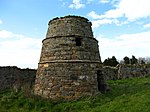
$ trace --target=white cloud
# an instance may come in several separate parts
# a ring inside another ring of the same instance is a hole
[[[94,19],[98,19],[102,17],[95,12],[96,11],[90,11],[92,12],[88,13],[88,16],[93,18]]]
[[[28,37],[21,35],[21,38],[19,35],[20,35],[21,34],[15,34],[11,32],[7,31],[4,30],[5,37],[10,37],[8,38],[1,38],[0,41],[0,53],[1,51],[0,60],[0,65],[3,66],[16,66],[25,68],[29,67],[30,68],[37,68],[38,63],[40,56],[41,41],[42,41],[41,39],[37,39]],[[0,37],[4,36],[3,33],[0,33]],[[18,35],[19,36],[19,37],[18,39]],[[12,38],[11,36],[12,34]]]
[[[115,9],[112,9],[107,11],[103,14],[97,14],[96,12],[92,11],[87,15],[91,17],[94,19],[114,19],[123,18],[121,17],[126,18],[126,21],[133,21],[137,20],[141,18],[145,18],[150,17],[150,0],[137,0],[139,1],[135,0],[119,0],[121,1],[117,2],[117,4],[113,4],[115,7]],[[116,3],[115,1],[114,3]]]
[[[100,15],[99,18],[118,18],[123,16],[123,11],[119,9],[114,9],[116,10],[110,10],[105,13],[105,15]]]
[[[23,36],[24,35],[16,34],[15,34],[11,32],[4,30],[0,30],[0,38],[11,38],[15,37],[16,38],[22,38]]]
[[[149,8],[150,4],[150,0],[137,0],[139,1],[135,0],[121,0],[116,8],[117,9],[111,10],[113,11],[112,15],[113,14],[117,13],[119,16],[118,16],[119,18],[121,14],[120,14],[121,12],[123,16],[124,15],[127,19],[128,17],[128,20],[135,20],[140,18],[144,18],[150,16],[150,6]],[[107,11],[106,14],[108,13]],[[117,19],[117,16],[116,17]]]
[[[135,20],[141,18],[150,16],[150,6],[149,8],[150,4],[150,0],[137,0],[139,1],[135,0],[121,0],[121,2],[119,4],[118,8],[120,11],[121,9],[125,16],[126,17],[130,20]]]
[[[101,17],[104,15],[98,15],[96,12],[92,11],[89,13],[88,12],[88,16],[93,17],[91,18],[96,19],[92,21],[92,28],[97,28],[102,25],[107,24],[113,24],[113,23],[117,25],[129,24],[128,23],[128,21],[118,21],[120,20],[113,18],[119,15],[115,14],[114,15],[110,13],[112,13],[112,11],[108,12],[107,16],[110,18],[105,18]],[[108,16],[111,15],[111,18]]]
[[[115,19],[101,19],[103,20],[98,20],[92,21],[92,27],[93,29],[105,24],[113,24],[111,23],[119,24],[119,21]]]
[[[109,3],[111,1],[107,0],[100,0],[100,3]]]
[[[58,1],[62,2],[62,5],[60,6],[65,7],[69,4],[68,3],[66,0],[60,0]]]
[[[150,28],[150,23],[146,24],[145,23],[144,28]]]
[[[145,57],[150,55],[150,43],[149,45],[150,41],[150,32],[140,32],[142,33],[132,34],[125,34],[121,35],[118,37],[112,39],[104,38],[106,37],[102,37],[96,38],[99,40],[99,44],[102,60],[106,59],[107,58],[112,56],[116,56],[117,59],[122,59],[126,56],[132,57],[130,56],[135,55],[137,57]]]
[[[2,24],[2,20],[0,20],[0,24]]]
[[[71,2],[73,3],[69,5],[69,8],[73,8],[78,9],[85,7],[85,4],[80,3],[80,0],[74,0]]]
[[[92,12],[88,13],[88,16],[94,18],[92,19],[96,19],[92,21],[92,28],[97,28],[102,25],[107,24],[115,24],[119,26],[119,25],[128,24],[128,21],[120,21],[115,17],[119,17],[120,16],[121,18],[122,13],[118,11],[120,10],[117,11],[120,13],[113,13],[113,10],[108,11],[105,15],[99,15],[94,11],[90,11]]]

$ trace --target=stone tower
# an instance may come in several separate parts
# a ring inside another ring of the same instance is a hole
[[[42,42],[43,42],[42,50],[37,72],[34,90],[34,93],[41,96],[45,98],[53,99],[57,99],[61,98],[66,99],[75,99],[86,96],[92,96],[98,93],[97,71],[101,68],[101,63],[98,45],[98,41],[93,37],[93,33],[91,27],[91,22],[87,19],[83,17],[75,16],[66,16],[59,18],[55,18],[49,22],[48,26],[49,25],[46,37]]]

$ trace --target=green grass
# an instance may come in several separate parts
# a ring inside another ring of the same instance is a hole
[[[17,93],[10,91],[6,91],[0,92],[0,112],[150,112],[150,77],[146,77],[148,78],[136,78],[128,79],[113,81],[108,81],[108,83],[111,89],[112,90],[106,93],[107,94],[102,94],[97,96],[93,98],[80,99],[80,100],[75,101],[61,102],[63,101],[57,102],[53,102],[40,99],[41,98],[26,97],[23,92],[19,92]]]

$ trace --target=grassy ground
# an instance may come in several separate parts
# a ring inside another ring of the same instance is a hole
[[[148,78],[136,78],[121,80],[114,81],[110,81],[108,82],[110,87],[111,87],[111,91],[106,93],[107,94],[102,94],[93,98],[81,99],[77,101],[63,102],[52,102],[39,99],[31,98],[26,97],[23,92],[19,92],[17,93],[9,91],[6,91],[0,92],[0,112],[150,112],[150,77],[146,77]]]

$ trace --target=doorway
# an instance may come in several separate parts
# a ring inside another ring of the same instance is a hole
[[[104,92],[106,91],[106,87],[107,87],[104,75],[101,70],[98,70],[97,73],[97,78],[98,86],[98,90],[103,93]]]

